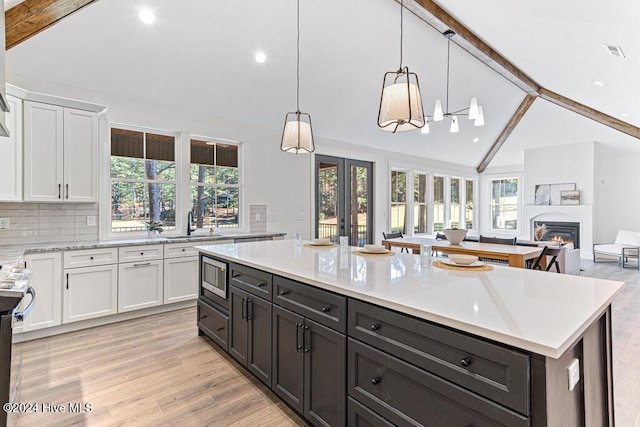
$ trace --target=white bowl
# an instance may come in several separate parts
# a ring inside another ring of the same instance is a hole
[[[458,244],[463,241],[467,233],[467,229],[444,229],[443,232],[445,236],[450,243],[455,245]]]
[[[479,260],[477,256],[461,254],[449,254],[448,256],[451,260],[457,264],[464,265],[469,265]]]
[[[386,251],[386,247],[385,249],[384,245],[370,244],[365,244],[364,246],[364,250],[367,252],[382,252]]]
[[[313,240],[313,244],[318,245],[330,245],[331,243],[330,239],[328,238],[318,238]]]

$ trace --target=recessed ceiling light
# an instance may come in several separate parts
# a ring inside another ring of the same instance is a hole
[[[620,116],[624,118],[628,118],[629,116],[629,114],[625,113],[621,113]]]
[[[594,80],[593,83],[594,85],[602,87],[606,86],[606,84],[600,81],[596,80]]]
[[[479,140],[478,136],[477,138],[476,136],[473,140],[474,143],[477,143]]]
[[[150,24],[154,22],[155,21],[155,17],[152,11],[148,9],[141,9],[138,14],[139,19],[144,23],[146,24]]]
[[[258,63],[264,63],[266,60],[266,55],[264,52],[260,51],[255,54],[255,61]]]
[[[620,46],[610,45],[605,43],[604,45],[609,53],[613,56],[623,58],[625,58],[625,55]]]

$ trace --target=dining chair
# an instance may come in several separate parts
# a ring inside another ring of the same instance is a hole
[[[479,242],[482,243],[491,243],[498,244],[515,245],[516,243],[516,237],[512,238],[503,238],[489,237],[480,235],[479,238]]]
[[[551,248],[547,246],[544,246],[543,249],[531,268],[532,269],[536,269],[542,271],[542,266],[541,264],[544,257],[551,257],[547,264],[545,271],[550,271],[551,267],[555,265],[556,272],[560,273],[560,268],[557,259],[558,255],[562,252],[563,248]]]
[[[387,233],[383,232],[383,238],[386,240],[398,238],[403,238],[403,234],[399,232],[391,233]],[[401,252],[405,252],[409,253],[409,250],[410,249],[402,247],[404,248],[401,248]]]

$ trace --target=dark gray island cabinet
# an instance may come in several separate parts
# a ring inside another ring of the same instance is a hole
[[[206,323],[212,312],[217,312],[217,318],[225,318],[225,304],[200,298],[198,330],[209,337],[268,386],[286,403],[313,425],[320,426],[505,426],[613,426],[610,306],[605,308],[559,357],[550,357],[446,326],[363,300],[351,294],[331,291],[311,284],[285,277],[268,268],[262,269],[236,263],[237,259],[221,255],[218,260],[229,263],[228,334],[216,332]],[[567,368],[575,358],[579,361],[580,381],[569,391]]]

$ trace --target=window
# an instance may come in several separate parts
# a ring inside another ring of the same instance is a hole
[[[164,229],[175,229],[176,174],[175,169],[175,136],[128,129],[111,128],[111,146],[110,169],[111,193],[111,232],[146,231],[146,221],[162,222]]]
[[[495,230],[518,230],[517,220],[518,212],[518,178],[504,178],[502,179],[495,179],[491,181],[491,228]]]
[[[414,234],[423,233],[428,233],[428,207],[427,203],[428,183],[428,175],[421,173],[414,173],[414,211],[413,222]]]
[[[433,201],[434,205],[433,226],[433,232],[441,231],[445,228],[444,226],[445,220],[444,215],[445,217],[444,180],[444,176],[434,176],[433,181]]]
[[[407,172],[403,171],[391,170],[391,232],[400,232],[405,233],[407,228]]]
[[[191,226],[198,228],[222,228],[239,227],[240,190],[239,186],[238,145],[195,139],[190,139],[190,154],[191,210],[194,214]]]
[[[466,229],[475,229],[474,218],[474,194],[475,180],[465,180],[466,184],[466,193],[465,213],[465,217]]]

